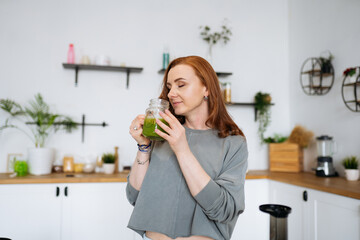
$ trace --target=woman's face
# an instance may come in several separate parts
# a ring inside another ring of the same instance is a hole
[[[200,79],[195,75],[193,68],[187,65],[181,64],[170,69],[168,76],[166,85],[169,90],[168,96],[170,103],[171,103],[176,115],[179,115],[187,117],[198,114],[207,113],[207,103],[204,99],[204,96],[208,96],[208,92],[206,88],[202,83]]]

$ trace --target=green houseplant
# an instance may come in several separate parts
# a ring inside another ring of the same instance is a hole
[[[344,166],[345,170],[345,175],[348,181],[357,181],[359,177],[358,160],[356,156],[350,156],[343,159],[342,164]]]
[[[231,30],[227,27],[226,20],[224,20],[224,24],[221,26],[221,30],[219,31],[211,31],[211,28],[208,26],[200,26],[201,31],[200,34],[201,38],[208,43],[209,46],[208,50],[208,54],[207,58],[211,63],[212,57],[212,47],[218,43],[219,42],[223,42],[225,45],[229,40],[230,42],[230,37],[232,34]]]
[[[103,167],[105,175],[106,174],[110,174],[114,173],[115,169],[115,161],[116,159],[115,154],[111,153],[106,153],[102,155]]]
[[[322,56],[319,58],[321,65],[321,72],[324,73],[330,73],[332,68],[332,61],[334,58],[334,57],[331,53],[330,51],[325,51],[328,53],[327,56]]]
[[[29,101],[28,105],[24,107],[10,99],[0,99],[0,108],[10,116],[5,121],[4,125],[0,126],[0,131],[10,128],[16,129],[24,133],[34,144],[36,148],[29,148],[28,152],[29,168],[29,172],[36,175],[49,174],[51,170],[54,153],[53,149],[47,148],[44,147],[47,139],[51,133],[56,132],[59,130],[63,130],[70,132],[77,128],[77,124],[69,117],[62,115],[50,112],[50,107],[45,103],[41,94],[36,94],[34,100]],[[17,120],[14,124],[14,120]]]
[[[256,116],[258,123],[258,133],[262,144],[264,141],[264,134],[268,127],[270,123],[271,119],[270,107],[271,103],[271,97],[269,93],[265,93],[259,92],[255,95],[255,102]]]

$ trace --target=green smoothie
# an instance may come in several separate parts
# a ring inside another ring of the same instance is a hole
[[[142,133],[143,135],[151,140],[165,140],[157,134],[155,133],[155,129],[158,129],[165,133],[167,133],[156,123],[156,119],[154,118],[145,118],[143,127],[143,131]],[[164,119],[160,118],[159,119],[159,120],[166,124],[168,126],[169,126],[168,124]]]

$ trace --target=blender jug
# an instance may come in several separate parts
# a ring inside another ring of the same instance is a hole
[[[325,135],[323,135],[316,138],[317,140],[317,145],[318,157],[331,157],[336,151],[336,143],[334,142],[332,137]]]

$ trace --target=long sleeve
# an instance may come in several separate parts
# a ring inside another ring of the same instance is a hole
[[[247,166],[247,160],[248,154],[247,145],[244,139],[241,137],[241,142],[229,147],[224,162],[223,168],[219,175],[215,179],[211,179],[207,185],[194,198],[202,208],[204,212],[208,217],[210,219],[222,223],[227,223],[237,219],[238,215],[242,213],[245,207],[244,198],[244,189],[245,177]]]
[[[129,182],[129,176],[131,175],[128,175],[127,178],[126,195],[128,200],[131,205],[135,206],[136,201],[139,193],[139,191],[138,191],[132,186],[131,185]]]
[[[229,136],[225,138],[218,137],[218,131],[213,129],[205,130],[186,129],[187,139],[192,152],[203,168],[212,179],[194,198],[191,194],[180,168],[176,157],[167,141],[159,142],[153,150],[151,156],[151,162],[148,169],[141,187],[141,192],[137,191],[128,183],[126,192],[129,202],[135,206],[129,222],[128,226],[142,236],[145,231],[160,232],[172,238],[194,236],[206,236],[218,240],[229,240],[239,215],[244,209],[244,184],[247,165],[247,147],[245,139],[241,136]]]

